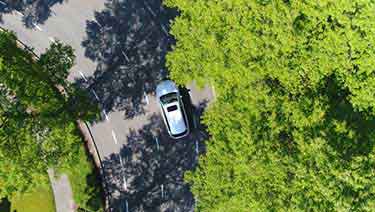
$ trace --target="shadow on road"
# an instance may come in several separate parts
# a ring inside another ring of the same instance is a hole
[[[122,148],[120,154],[114,154],[107,158],[103,162],[105,172],[109,180],[108,185],[110,193],[114,194],[111,205],[115,208],[124,208],[127,199],[128,203],[129,211],[192,211],[194,201],[188,185],[184,183],[183,178],[184,171],[193,169],[197,162],[197,154],[195,151],[195,143],[190,141],[191,138],[176,140],[171,140],[164,130],[162,121],[159,115],[154,114],[143,128],[137,131],[131,131],[127,137],[128,145]],[[125,187],[124,181],[127,182]]]
[[[160,0],[151,1],[137,0],[124,0],[120,1],[107,1],[105,5],[106,7],[103,11],[95,12],[95,21],[87,21],[87,37],[82,43],[85,49],[85,55],[92,60],[97,62],[97,67],[93,77],[89,78],[85,86],[95,91],[101,100],[103,108],[107,111],[124,111],[125,118],[131,118],[137,115],[144,113],[144,93],[153,93],[158,81],[165,78],[167,74],[164,70],[165,58],[166,53],[170,48],[174,41],[172,37],[167,34],[169,27],[169,21],[175,17],[177,13],[173,10],[162,8]]]
[[[2,21],[2,14],[9,13],[17,11],[22,13],[23,15],[22,21],[27,28],[35,28],[35,23],[39,24],[39,23],[43,24],[52,14],[51,7],[57,4],[61,4],[69,0],[0,0],[0,21]]]

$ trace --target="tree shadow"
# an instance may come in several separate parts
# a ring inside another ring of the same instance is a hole
[[[22,20],[24,24],[27,28],[33,28],[36,26],[33,24],[43,24],[53,13],[51,9],[54,5],[58,4],[62,4],[69,0],[2,0],[0,4],[0,22],[2,22],[2,15],[7,13],[11,13],[15,11],[21,12],[23,15]]]
[[[103,108],[107,111],[120,110],[125,111],[125,118],[131,118],[144,112],[145,101],[144,97],[145,93],[153,93],[158,82],[166,77],[166,72],[164,71],[165,57],[166,53],[174,42],[173,38],[168,33],[169,21],[177,15],[176,10],[164,9],[160,0],[150,2],[142,0],[138,1],[122,0],[124,1],[114,1],[108,0],[105,5],[106,8],[100,12],[95,12],[95,21],[87,21],[87,38],[81,43],[85,48],[85,55],[98,64],[93,77],[89,78],[87,83],[89,88],[94,90],[101,100]]]
[[[361,155],[367,156],[373,149],[375,132],[375,120],[373,116],[363,111],[359,111],[353,108],[352,104],[349,101],[350,92],[342,87],[335,76],[327,77],[325,89],[326,90],[330,101],[326,119],[327,121],[326,125],[329,130],[329,143],[337,152],[343,160],[350,161],[353,157]],[[349,131],[344,131],[337,129],[340,127],[335,125],[336,121],[345,125],[345,128]]]
[[[191,170],[197,165],[198,154],[204,153],[201,150],[197,152],[196,144],[203,149],[203,139],[200,135],[204,132],[198,133],[196,130],[186,137],[178,140],[171,139],[165,129],[162,119],[159,114],[153,114],[150,118],[148,123],[138,130],[131,130],[127,137],[127,144],[122,147],[119,154],[113,154],[103,160],[104,171],[107,181],[107,188],[112,197],[110,204],[113,209],[118,209],[125,210],[127,204],[129,211],[192,211],[194,207],[194,199],[189,186],[183,181],[184,171]]]
[[[4,198],[0,199],[0,211],[3,212],[10,212],[11,210],[11,204],[7,198]]]

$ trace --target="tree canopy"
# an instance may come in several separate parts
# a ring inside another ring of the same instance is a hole
[[[74,57],[71,48],[60,43],[55,43],[41,57],[40,61],[35,61],[31,53],[17,46],[15,34],[3,30],[0,34],[0,159],[0,197],[8,196],[31,189],[36,185],[47,182],[47,176],[46,172],[48,168],[65,168],[75,163],[79,159],[78,152],[81,144],[81,139],[78,135],[74,120],[78,118],[76,109],[72,109],[72,97],[62,95],[57,87],[58,83],[67,85],[66,78],[68,70],[74,62]],[[64,58],[62,62],[56,59],[59,55]],[[64,65],[64,61],[69,61],[68,65]]]
[[[208,83],[214,86],[218,96],[203,118],[211,137],[206,143],[208,152],[200,158],[199,167],[186,175],[186,180],[191,183],[193,193],[198,198],[197,210],[208,211],[369,211],[375,209],[375,129],[375,2],[366,0],[320,1],[236,0],[217,1],[213,0],[166,0],[166,6],[175,7],[181,12],[173,23],[171,32],[177,40],[172,52],[167,57],[167,64],[173,79],[182,84],[195,80],[202,85]]]

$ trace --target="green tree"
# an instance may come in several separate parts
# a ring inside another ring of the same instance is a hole
[[[57,82],[64,82],[67,70],[71,66],[70,62],[66,63],[65,58],[71,58],[71,47],[66,50],[55,50],[61,48],[61,44],[53,44],[50,50],[42,56],[43,61],[35,62],[28,51],[17,47],[15,34],[5,31],[0,33],[0,153],[0,196],[9,196],[29,190],[40,184],[47,183],[48,178],[46,172],[48,168],[66,168],[75,164],[79,158],[77,154],[82,144],[75,125],[76,114],[69,108],[70,98],[61,94],[56,86]],[[46,74],[46,71],[57,73],[56,78],[50,78],[50,74]],[[64,60],[60,63],[57,59],[59,53]],[[53,61],[57,66],[50,66],[51,60]]]
[[[38,62],[42,67],[44,67],[49,77],[53,83],[62,85],[67,86],[67,78],[69,74],[69,70],[71,69],[74,64],[75,58],[74,51],[72,47],[68,45],[66,45],[59,41],[54,41],[50,46],[45,53],[42,54]]]
[[[167,57],[167,65],[174,81],[184,84],[194,79],[200,84],[208,83],[215,86],[218,96],[216,101],[205,114],[203,120],[212,136],[206,143],[208,152],[200,158],[199,167],[186,175],[186,180],[192,184],[192,190],[198,200],[197,209],[205,211],[372,211],[375,207],[375,167],[375,130],[375,71],[375,15],[375,2],[362,0],[282,1],[230,0],[226,1],[202,0],[166,0],[167,6],[179,8],[180,14],[173,23],[171,31],[177,41],[173,50]]]

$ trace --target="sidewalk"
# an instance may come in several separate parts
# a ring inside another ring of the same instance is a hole
[[[73,198],[73,195],[70,183],[69,182],[68,176],[65,174],[56,177],[53,169],[49,169],[48,172],[54,196],[56,208],[56,212],[75,212],[75,206]]]

